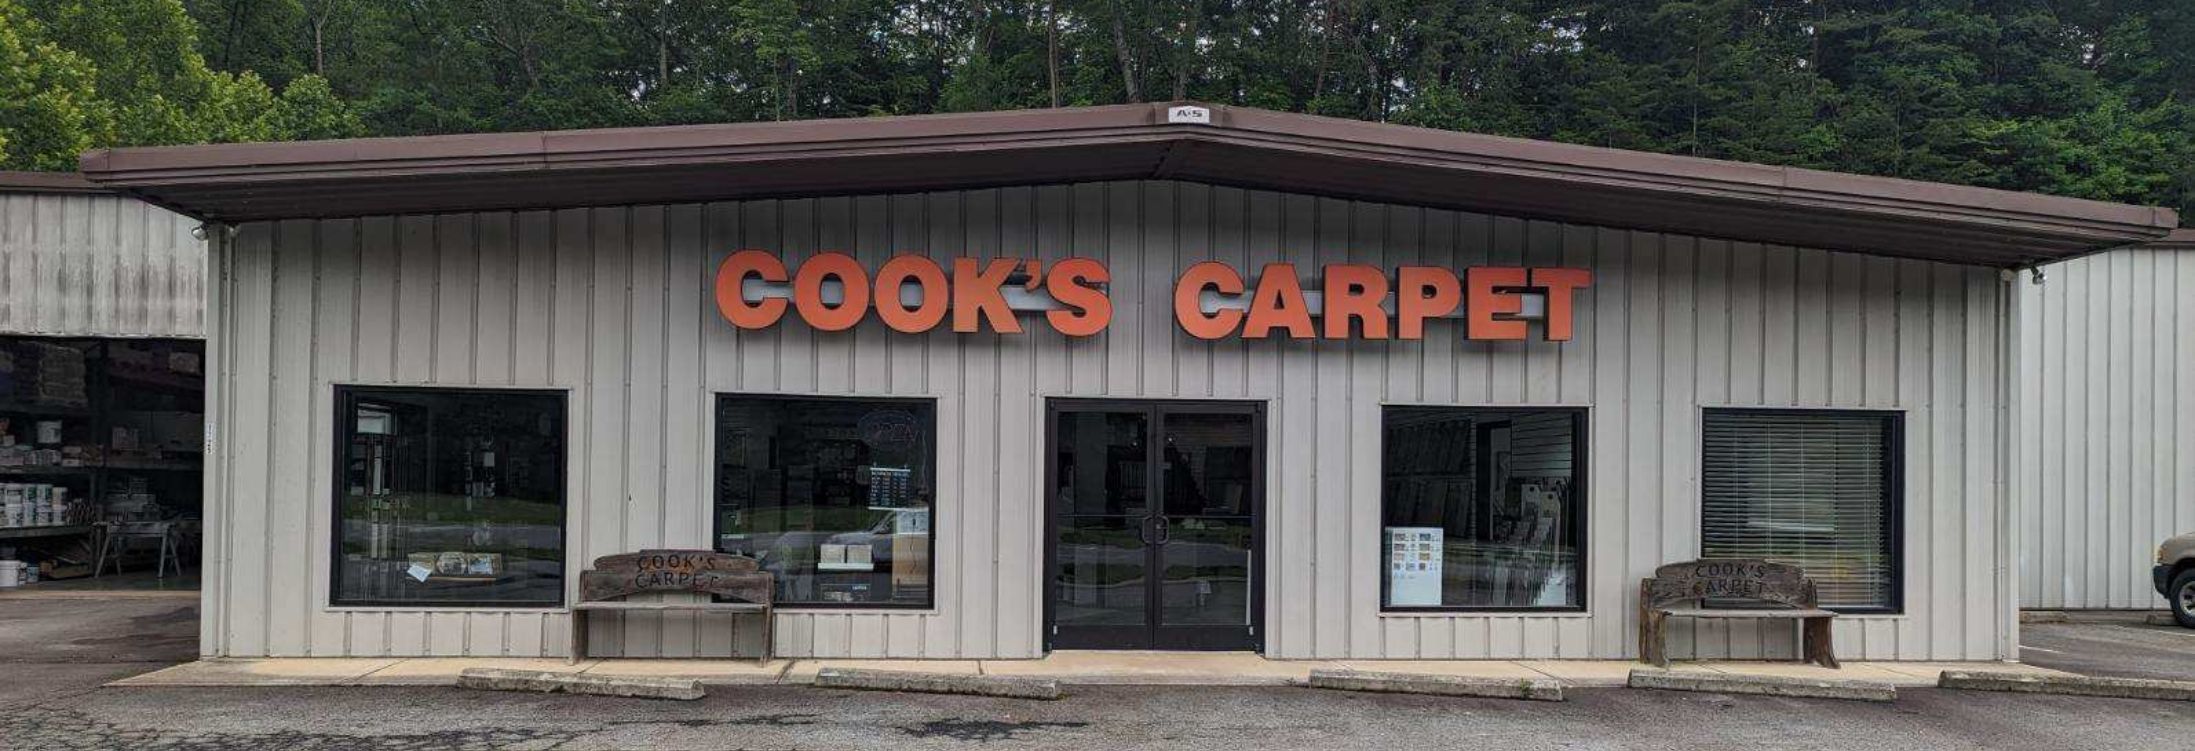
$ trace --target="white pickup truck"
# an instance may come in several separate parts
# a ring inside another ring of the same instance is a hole
[[[2153,574],[2156,589],[2167,601],[2175,619],[2182,627],[2195,628],[2195,532],[2167,539],[2157,549]]]

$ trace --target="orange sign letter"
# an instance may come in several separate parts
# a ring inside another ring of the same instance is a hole
[[[1472,267],[1467,271],[1467,338],[1475,340],[1524,340],[1527,335],[1527,324],[1520,320],[1497,320],[1496,315],[1520,313],[1522,308],[1522,297],[1513,292],[1499,292],[1496,288],[1518,288],[1527,285],[1527,270],[1519,267]]]
[[[766,328],[776,323],[782,317],[788,302],[781,298],[770,298],[751,305],[744,301],[741,290],[747,276],[755,276],[767,282],[784,283],[787,279],[787,272],[782,262],[771,254],[758,250],[742,250],[734,253],[721,263],[717,273],[715,288],[716,301],[721,315],[738,328],[751,330]]]
[[[900,255],[889,260],[879,269],[874,282],[875,305],[879,316],[891,329],[906,333],[919,333],[929,331],[943,321],[950,306],[947,278],[941,267],[929,258],[915,255]],[[921,302],[913,311],[905,307],[901,298],[902,288],[907,280],[914,280],[921,291]]]
[[[817,330],[838,331],[853,328],[866,314],[870,305],[868,277],[858,261],[843,253],[825,252],[811,258],[802,264],[794,279],[794,303],[802,318]],[[843,286],[842,300],[836,307],[827,305],[822,297],[822,286],[825,278],[837,277]]]
[[[953,301],[953,331],[967,333],[979,331],[981,320],[988,319],[994,331],[1001,333],[1021,333],[1022,329],[1004,298],[1000,288],[1021,263],[1017,258],[995,258],[979,272],[976,260],[971,258],[955,258],[951,292]]]
[[[1271,263],[1263,267],[1242,335],[1248,338],[1266,338],[1273,328],[1285,328],[1291,338],[1305,339],[1317,337],[1293,264],[1285,263]]]
[[[1361,320],[1363,335],[1366,339],[1388,339],[1388,316],[1379,306],[1389,290],[1387,279],[1380,270],[1372,266],[1349,264],[1335,264],[1326,267],[1324,273],[1323,320],[1325,337],[1329,339],[1345,339],[1349,337],[1351,317]]]
[[[1236,271],[1224,263],[1216,261],[1205,261],[1193,265],[1178,279],[1174,294],[1174,313],[1178,323],[1184,331],[1197,338],[1210,340],[1223,338],[1233,333],[1242,323],[1244,312],[1236,309],[1219,310],[1207,315],[1202,310],[1200,299],[1204,289],[1211,288],[1223,294],[1239,295],[1245,291],[1245,283]]]
[[[1462,300],[1459,281],[1453,272],[1439,267],[1407,266],[1399,268],[1397,288],[1397,337],[1408,340],[1423,339],[1424,320],[1445,315],[1454,310]]]
[[[1046,311],[1046,317],[1056,330],[1068,336],[1089,336],[1105,329],[1112,315],[1111,299],[1097,286],[1109,282],[1109,271],[1101,262],[1087,258],[1070,258],[1054,264],[1046,280],[1046,288],[1057,302],[1074,307],[1078,311],[1054,310]]]
[[[1591,286],[1592,280],[1592,271],[1584,269],[1558,268],[1535,268],[1530,273],[1532,287],[1544,288],[1546,297],[1545,338],[1549,341],[1569,341],[1573,335],[1573,300],[1575,290]]]

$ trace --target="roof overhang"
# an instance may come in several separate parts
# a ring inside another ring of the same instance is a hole
[[[0,194],[13,193],[52,194],[110,194],[115,192],[91,182],[79,173],[66,172],[0,171]]]
[[[84,155],[81,169],[92,181],[201,218],[224,222],[879,193],[1131,179],[1168,179],[1988,266],[2017,267],[2160,238],[2178,225],[2172,210],[2035,194],[1545,142],[1210,105],[1135,104],[1084,108],[788,122],[99,150]],[[1208,107],[1209,124],[1169,123],[1170,108]]]
[[[2162,238],[2143,245],[2144,249],[2180,251],[2195,250],[2195,229],[2179,229]]]

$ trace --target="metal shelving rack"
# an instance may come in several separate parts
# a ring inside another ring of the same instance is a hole
[[[0,466],[0,482],[38,482],[51,477],[77,497],[81,510],[64,523],[35,526],[0,527],[0,540],[18,541],[23,546],[51,550],[54,540],[81,536],[85,550],[97,551],[98,520],[103,519],[108,492],[118,475],[139,474],[201,473],[203,464],[166,455],[157,460],[115,457],[112,436],[120,409],[117,386],[182,395],[191,408],[176,410],[204,415],[204,381],[181,374],[130,372],[116,368],[110,351],[117,342],[97,339],[48,339],[32,337],[3,337],[0,342],[11,349],[27,342],[66,346],[81,346],[85,359],[85,406],[0,401],[0,416],[20,423],[12,428],[19,436],[29,431],[35,439],[36,421],[56,418],[87,422],[81,444],[99,448],[96,459],[79,465],[24,465]]]

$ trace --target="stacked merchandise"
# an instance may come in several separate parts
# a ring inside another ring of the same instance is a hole
[[[201,375],[201,355],[169,342],[112,342],[106,350],[111,375],[133,379],[175,383],[193,382]]]
[[[10,356],[0,361],[0,370],[5,372],[4,382],[11,387],[13,401],[22,403],[81,408],[88,406],[86,383],[86,358],[82,351],[72,347],[39,342],[28,342],[15,349]]]
[[[134,397],[108,405],[106,466],[124,469],[180,469],[177,463],[196,463],[202,450],[203,424],[195,403],[202,387],[199,356],[168,342],[109,342],[106,349],[106,375],[117,392],[129,391]]]
[[[165,517],[165,512],[145,478],[132,476],[123,476],[116,479],[106,490],[104,508],[107,519],[115,522],[156,521]]]
[[[85,517],[83,504],[71,502],[68,488],[44,483],[0,483],[0,528],[42,527],[81,523]]]
[[[38,419],[30,422],[30,441],[26,442],[16,435],[17,421],[7,417],[0,417],[0,468],[15,467],[80,467],[96,464],[102,455],[98,447],[72,444],[63,446],[68,422],[61,419]]]
[[[8,589],[37,583],[39,579],[39,568],[26,560],[21,560],[17,548],[0,545],[0,589]]]
[[[20,550],[25,572],[64,578],[90,574],[97,541],[92,525],[99,522],[157,524],[174,534],[186,557],[199,534],[195,518],[203,437],[204,364],[197,343],[153,340],[67,340],[0,336],[0,531]]]
[[[0,468],[11,482],[0,482],[0,528],[34,528],[68,526],[88,522],[89,499],[79,486],[66,486],[43,480],[58,480],[64,477],[86,477],[80,468],[98,462],[99,451],[79,443],[86,420],[70,413],[88,407],[86,351],[77,347],[28,339],[0,349],[0,403],[24,405],[17,415],[0,414]]]

